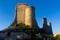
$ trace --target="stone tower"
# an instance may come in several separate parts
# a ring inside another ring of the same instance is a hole
[[[48,28],[47,28],[49,32],[50,30],[50,34],[53,34],[52,29],[52,27],[51,22],[48,22],[47,24]]]
[[[33,22],[33,8],[29,6],[28,6],[25,11],[25,23],[26,25],[30,25],[30,28],[32,26]]]
[[[27,5],[25,4],[17,4],[16,11],[16,12],[17,24],[22,23],[24,24],[25,22],[25,12]]]
[[[43,20],[43,28],[40,29],[40,33],[43,39],[44,40],[51,40],[52,37],[53,39],[53,36],[52,27],[50,22],[49,21],[48,23],[46,18],[43,18],[42,22]]]
[[[49,21],[48,23],[46,18],[43,18],[43,29],[45,30],[45,34],[46,33],[54,34],[52,32],[52,27],[50,22]]]
[[[47,26],[47,19],[45,18],[42,19],[43,23],[43,28],[46,28]]]
[[[14,28],[16,24],[20,24],[21,23],[27,25],[31,28],[33,27],[37,27],[38,26],[35,18],[35,8],[31,6],[26,5],[28,4],[22,3],[21,4],[17,4],[16,11],[16,16],[14,21],[12,25],[14,25],[9,28]]]

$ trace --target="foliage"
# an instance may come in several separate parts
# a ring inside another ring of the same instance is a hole
[[[33,28],[31,28],[27,25],[21,23],[16,25],[18,30],[19,29],[26,31],[25,32],[31,33],[31,32],[35,34],[36,32],[37,34],[37,29]]]
[[[37,40],[41,39],[37,36],[36,35],[38,32],[37,28],[31,28],[27,25],[21,23],[16,25],[17,29],[22,30],[26,32],[32,36],[32,40],[34,38]]]
[[[36,33],[35,40],[41,40],[43,39],[39,36],[42,36],[39,34],[41,33],[37,34]]]
[[[52,40],[60,40],[60,35],[56,35]]]
[[[21,23],[16,25],[17,27],[17,29],[22,29],[22,30],[26,29],[26,25]]]
[[[55,40],[60,40],[60,35],[56,35]]]

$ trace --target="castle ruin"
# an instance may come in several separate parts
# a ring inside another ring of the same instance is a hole
[[[53,37],[53,32],[52,31],[51,23],[50,22],[47,22],[47,19],[46,18],[43,18],[43,28],[39,28],[36,19],[35,19],[35,8],[33,6],[29,6],[26,4],[25,3],[17,4],[17,6],[16,6],[16,13],[15,13],[16,15],[15,15],[15,19],[14,22],[7,29],[0,32],[0,37],[2,37],[3,39],[6,40],[6,39],[9,40],[9,39],[12,39],[12,40],[17,40],[17,36],[20,39],[20,38],[23,39],[24,38],[25,39],[29,38],[30,40],[33,35],[32,36],[20,30],[19,31],[16,31],[11,29],[16,29],[18,27],[16,25],[21,23],[29,26],[29,28],[32,28],[32,29],[35,28],[38,29],[39,32],[37,32],[37,34],[40,34],[39,36],[41,36],[42,40],[51,40],[52,37]],[[10,34],[9,38],[7,37],[7,34]],[[10,29],[9,31],[8,29]],[[6,34],[6,33],[8,33]],[[11,30],[12,30],[12,31]],[[14,36],[13,35],[14,35]]]

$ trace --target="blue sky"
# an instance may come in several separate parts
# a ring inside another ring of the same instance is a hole
[[[40,27],[42,28],[42,19],[43,17],[47,18],[47,21],[52,23],[53,34],[54,33],[55,33],[60,30],[60,0],[0,0],[0,30],[2,30],[8,27],[14,20],[14,16],[16,11],[15,12],[16,8],[16,4],[19,3],[26,3],[31,6],[34,6],[35,8],[35,16],[39,26]]]

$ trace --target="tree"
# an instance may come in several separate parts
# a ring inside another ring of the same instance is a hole
[[[56,35],[57,36],[53,39],[57,40],[60,40],[60,35]]]
[[[60,35],[56,35],[53,39],[52,37],[52,40],[60,40]]]

